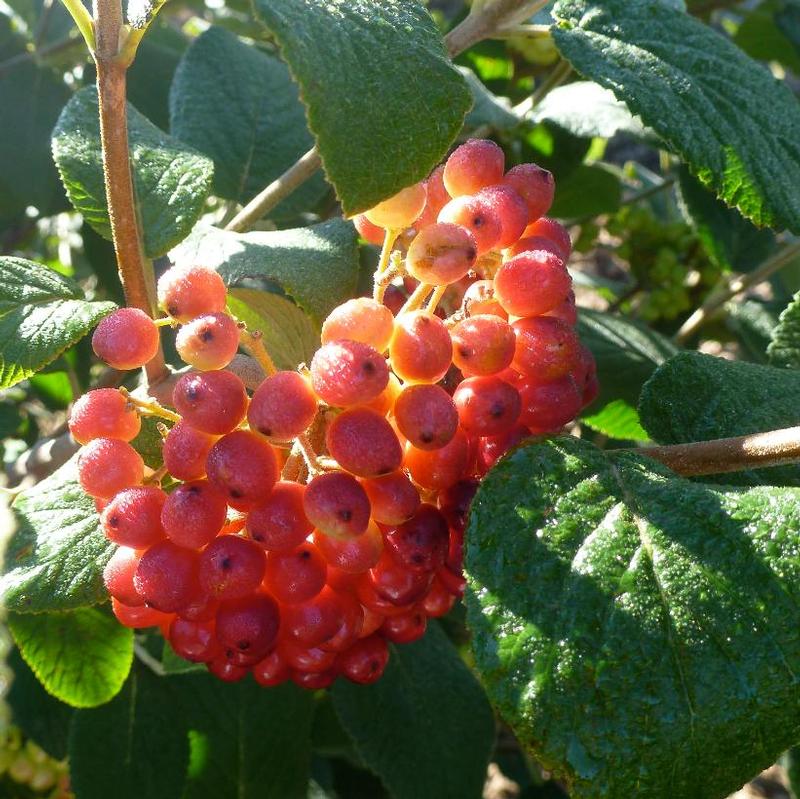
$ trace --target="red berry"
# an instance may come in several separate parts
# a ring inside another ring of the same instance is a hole
[[[313,525],[308,519],[304,510],[305,486],[293,482],[281,481],[276,484],[268,497],[252,509],[248,515],[246,523],[246,530],[250,537],[266,550],[285,551],[290,550],[301,544],[313,530]]]
[[[141,486],[125,489],[116,494],[103,511],[101,518],[104,533],[108,539],[118,544],[136,549],[147,548],[164,537],[164,531],[161,522],[161,514],[167,495],[160,488]]]
[[[337,671],[333,668],[320,672],[308,672],[295,670],[291,672],[291,679],[297,686],[310,691],[315,691],[327,689],[333,684],[338,676]]]
[[[462,430],[458,430],[451,442],[444,447],[433,451],[420,450],[408,444],[405,451],[404,465],[416,483],[424,488],[437,491],[448,488],[466,475],[471,459],[470,445],[466,435]]]
[[[207,461],[207,472],[209,480],[225,494],[228,505],[239,510],[248,510],[266,499],[277,480],[279,471],[277,457],[271,445],[258,436],[247,431],[238,430],[224,436],[215,443],[209,453]]]
[[[307,541],[294,549],[286,552],[268,552],[266,560],[266,570],[264,578],[264,586],[277,600],[284,604],[295,604],[305,602],[316,596],[325,585],[327,568],[325,559],[314,544]]]
[[[252,541],[237,535],[222,535],[213,540],[201,554],[199,562],[199,581],[204,592],[220,600],[236,599],[251,594],[260,584],[265,574],[265,557],[264,550]]]
[[[240,378],[230,372],[220,371],[184,374],[177,382],[173,391],[173,403],[178,413],[184,417],[183,421],[197,430],[214,435],[222,435],[235,429],[244,419],[247,408],[248,399],[244,385]]]
[[[484,195],[464,195],[451,200],[441,211],[438,218],[438,223],[451,223],[465,228],[471,233],[476,246],[478,255],[482,255],[498,247],[503,234],[502,224],[494,203]]]
[[[225,313],[218,312],[202,315],[183,325],[176,336],[176,348],[181,358],[187,363],[200,370],[215,370],[222,369],[230,363],[239,348],[239,329],[235,321]]]
[[[424,208],[426,200],[426,190],[424,184],[419,183],[404,189],[365,212],[366,218],[375,225],[387,229],[400,230],[412,225]]]
[[[279,651],[289,666],[298,671],[316,673],[326,671],[334,665],[337,656],[335,652],[325,650],[319,647],[308,647],[288,639],[283,639],[279,647]]]
[[[253,658],[257,661],[263,658],[275,644],[280,622],[280,615],[278,605],[272,597],[261,593],[256,593],[244,597],[223,601],[218,609],[216,619],[216,632],[217,638],[223,647],[246,656],[248,660]]]
[[[455,596],[447,590],[440,579],[435,577],[428,592],[419,605],[429,618],[439,618],[447,614],[451,609],[455,602]]]
[[[349,574],[361,574],[376,565],[380,558],[384,547],[384,540],[380,530],[375,522],[371,522],[364,533],[354,538],[341,539],[326,535],[318,530],[314,534],[314,542],[318,549],[325,559],[329,566]]]
[[[368,578],[371,585],[377,594],[392,604],[398,607],[412,604],[423,597],[427,591],[432,580],[432,574],[428,572],[414,572],[397,562],[391,554],[386,550],[377,565],[368,572]]]
[[[345,410],[335,418],[326,431],[326,444],[330,454],[342,468],[351,473],[363,477],[371,477],[389,473],[399,469],[403,456],[402,449],[395,433],[388,421],[380,414],[368,408],[358,407]]]
[[[144,464],[140,455],[127,443],[117,439],[97,438],[89,442],[81,451],[78,458],[78,478],[83,490],[92,497],[107,499],[113,496],[123,489],[140,484],[144,476]]]
[[[220,654],[220,647],[215,634],[214,625],[208,622],[195,622],[177,618],[170,624],[168,638],[170,644],[177,655],[191,662],[208,662]]]
[[[265,687],[273,687],[281,684],[285,682],[289,679],[291,671],[277,648],[263,659],[257,663],[252,668],[252,672],[256,682]]]
[[[419,608],[403,614],[387,618],[383,623],[380,629],[380,634],[393,643],[404,644],[419,640],[425,634],[427,623],[427,617],[423,609]]]
[[[471,233],[465,228],[455,224],[437,223],[423,228],[413,240],[407,252],[406,263],[409,274],[421,282],[436,285],[448,285],[462,279],[474,265],[477,257],[477,244]]]
[[[142,556],[134,577],[134,587],[149,605],[164,612],[174,613],[186,606],[200,591],[197,576],[198,554],[191,550],[180,547],[167,539],[151,546]]]
[[[164,441],[162,452],[164,463],[169,473],[178,480],[194,480],[204,477],[206,473],[206,460],[211,449],[218,437],[200,431],[183,421],[179,421],[170,430]]]
[[[247,676],[248,669],[229,660],[225,653],[218,655],[207,664],[208,671],[222,681],[231,683],[240,681]]]
[[[128,547],[121,546],[116,549],[103,570],[103,577],[104,583],[110,595],[126,605],[132,607],[144,605],[144,599],[136,590],[133,583],[134,575],[140,559],[140,554],[133,549]]]
[[[569,374],[574,368],[580,356],[580,341],[577,334],[570,326],[558,319],[550,317],[530,317],[515,321],[512,325],[517,339],[514,359],[511,366],[517,371],[543,381],[554,380]]]
[[[397,399],[394,409],[395,420],[402,435],[407,438],[412,445],[420,449],[428,450],[439,449],[451,441],[458,426],[458,415],[454,402],[448,393],[439,386],[427,384],[407,386]]]
[[[478,447],[478,462],[481,473],[485,473],[507,452],[514,446],[531,435],[528,428],[521,424],[501,435],[481,438]]]
[[[218,312],[224,312],[226,305],[226,288],[222,279],[215,270],[198,266],[172,267],[165,272],[158,281],[157,291],[159,306],[168,314],[180,322],[187,322],[203,314]]]
[[[426,573],[434,571],[444,564],[449,542],[449,532],[447,523],[442,513],[433,505],[423,504],[412,518],[387,533],[385,539],[387,549],[398,563],[412,572]]]
[[[572,280],[561,259],[549,252],[539,250],[525,252],[516,256],[502,264],[495,277],[495,295],[506,312],[514,316],[533,316],[543,314],[554,309],[566,299],[571,289]]]
[[[310,522],[325,534],[339,538],[349,538],[361,535],[367,528],[370,516],[370,504],[365,490],[353,476],[343,472],[333,471],[314,477],[307,486],[303,501],[305,513]]]
[[[558,258],[566,263],[566,254],[562,248],[550,239],[540,236],[532,236],[521,239],[511,247],[507,249],[504,254],[507,260],[525,253],[539,251],[547,252]]]
[[[225,496],[207,480],[198,480],[179,485],[168,496],[161,512],[161,522],[167,536],[176,544],[193,549],[198,549],[213,541],[225,523],[227,512]]]
[[[69,418],[69,429],[74,439],[83,445],[96,438],[113,438],[128,442],[137,436],[141,427],[140,419],[135,409],[117,389],[105,388],[89,391],[77,400],[72,407]]]
[[[372,347],[357,341],[341,340],[323,345],[313,357],[310,368],[313,387],[318,396],[331,406],[346,406],[366,403],[378,397],[388,384],[389,372],[386,362],[382,355]]]
[[[471,377],[461,383],[456,390],[453,398],[458,411],[461,426],[467,433],[477,436],[499,435],[511,429],[516,425],[520,412],[520,398],[517,389],[496,376]]]
[[[438,506],[450,528],[463,532],[466,525],[467,516],[472,501],[477,491],[479,484],[477,480],[470,479],[460,481],[438,495]]]
[[[553,175],[535,164],[528,164],[517,165],[507,172],[502,182],[515,190],[527,204],[529,215],[528,222],[533,222],[543,216],[549,209],[553,201],[555,186]]]
[[[175,617],[144,605],[136,606],[127,606],[112,596],[111,603],[112,611],[117,620],[126,627],[138,629],[166,625]]]
[[[475,375],[490,375],[498,373],[509,366],[514,356],[516,340],[513,330],[507,322],[498,316],[488,315],[473,315],[455,325],[451,332],[453,347],[453,362],[466,376]]]
[[[323,645],[339,633],[343,617],[354,605],[360,614],[360,606],[355,599],[338,593],[326,586],[317,596],[304,603],[285,606],[282,611],[282,619],[281,634],[287,636],[297,643],[305,647],[315,647]]]
[[[404,472],[398,471],[388,475],[362,480],[361,483],[368,496],[371,507],[372,517],[379,523],[392,526],[403,523],[415,513],[420,504],[419,493]]]
[[[505,163],[505,157],[501,148],[492,141],[484,139],[470,139],[455,150],[449,157],[444,168],[443,183],[451,197],[474,194],[483,188],[500,182],[503,178]]]
[[[427,196],[424,210],[413,224],[417,231],[421,230],[429,225],[436,223],[438,214],[451,198],[444,185],[443,177],[445,165],[440,165],[430,175],[425,182]]]
[[[332,311],[323,324],[321,334],[321,343],[325,344],[339,340],[357,341],[368,345],[381,353],[387,348],[393,331],[394,319],[390,309],[372,299],[362,297],[349,300]]]
[[[543,217],[533,222],[527,227],[522,235],[523,238],[534,237],[539,237],[547,239],[554,243],[560,251],[562,259],[566,262],[571,254],[572,250],[572,245],[569,233],[565,227],[553,219],[547,217]]]
[[[157,354],[159,347],[159,331],[152,319],[138,308],[119,308],[101,320],[92,337],[92,346],[95,354],[113,368],[120,370],[136,369],[143,366]]]
[[[549,433],[556,432],[577,416],[583,405],[582,394],[571,375],[567,375],[556,380],[544,383],[534,378],[522,381],[518,386],[522,407],[520,422],[528,427],[533,433]]]
[[[494,315],[506,320],[508,316],[494,295],[493,280],[480,280],[470,285],[465,292],[463,300],[463,306],[469,316],[488,315]]]
[[[385,640],[377,635],[372,635],[359,641],[341,655],[338,661],[338,666],[342,674],[352,682],[363,685],[375,683],[382,675],[389,660],[389,651]]]
[[[443,378],[452,362],[452,342],[448,330],[440,319],[423,311],[406,313],[396,324],[394,334],[389,350],[393,369],[399,378],[408,382],[435,383]]]
[[[578,316],[574,291],[570,290],[565,300],[559,305],[544,315],[560,319],[571,326],[576,326]]]
[[[385,235],[384,229],[370,222],[364,214],[359,214],[351,219],[360,237],[370,243],[379,246],[383,244]]]
[[[266,378],[256,390],[251,400],[247,415],[250,428],[277,442],[287,442],[304,432],[312,424],[317,412],[317,400],[307,380],[298,373],[290,371],[280,371]]]
[[[506,185],[500,184],[487,187],[480,192],[478,196],[488,202],[495,211],[501,224],[501,236],[494,248],[502,250],[514,245],[523,233],[528,222],[528,209],[525,202],[516,191]]]

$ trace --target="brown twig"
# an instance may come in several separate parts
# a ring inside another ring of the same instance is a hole
[[[494,35],[506,26],[516,24],[521,19],[532,16],[535,12],[547,4],[547,0],[486,0],[449,33],[445,40],[448,52],[452,58],[480,41]]]

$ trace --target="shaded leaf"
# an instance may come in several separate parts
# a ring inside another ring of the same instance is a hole
[[[459,130],[472,101],[466,83],[447,59],[441,36],[423,5],[415,0],[332,0],[323,4],[306,0],[255,0],[256,11],[280,44],[282,53],[299,85],[308,113],[309,127],[315,136],[325,169],[348,216],[365,210],[426,176],[443,157]]]
[[[499,131],[512,129],[521,123],[522,118],[514,112],[510,100],[492,93],[483,83],[472,70],[464,67],[457,67],[465,79],[473,96],[473,108],[467,115],[464,122],[465,129],[471,131],[481,127],[486,126]]]
[[[540,763],[568,783],[573,799],[672,799],[722,799],[768,765],[800,735],[800,693],[794,676],[800,668],[800,563],[797,534],[800,523],[800,492],[794,489],[757,488],[740,490],[691,483],[635,452],[607,454],[573,437],[518,448],[486,476],[472,505],[466,537],[467,605],[476,663],[493,702]]]
[[[759,4],[748,12],[739,26],[733,38],[734,42],[753,58],[769,61],[778,61],[796,72],[800,72],[800,53],[789,37],[784,33],[778,19],[778,14],[788,8],[792,9],[792,3],[785,0],[768,0]]]
[[[622,195],[622,188],[618,176],[608,169],[598,165],[580,164],[558,183],[558,188],[552,206],[548,213],[552,216],[563,219],[590,217],[613,212],[619,208]]]
[[[780,315],[777,327],[773,331],[767,351],[770,362],[775,366],[781,366],[800,370],[800,292],[793,299],[786,309]]]
[[[75,707],[94,707],[109,701],[119,692],[129,673],[133,657],[133,630],[119,624],[113,616],[95,608],[82,608],[72,611],[37,614],[8,614],[9,628],[22,656],[46,690],[59,700]]]

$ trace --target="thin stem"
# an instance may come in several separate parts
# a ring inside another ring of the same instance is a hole
[[[398,320],[403,315],[421,308],[433,288],[432,284],[420,283],[408,298],[406,302],[397,315]]]
[[[425,309],[428,315],[433,315],[446,292],[448,287],[447,285],[443,285],[436,287]]]
[[[305,461],[309,472],[312,477],[319,474],[323,471],[318,461],[317,456],[309,437],[306,432],[296,437],[295,442]]]
[[[687,319],[675,335],[676,342],[682,344],[689,340],[724,304],[737,295],[769,278],[776,272],[800,255],[800,239],[790,243],[752,272],[730,278],[708,296],[702,306]]]
[[[95,39],[95,30],[92,18],[88,11],[80,0],[62,0],[63,4],[75,22],[78,29],[83,37],[90,52],[94,53],[96,44]]]
[[[547,4],[550,0],[488,0],[479,5],[458,25],[446,36],[445,43],[451,57],[455,56],[482,40],[533,15]]]
[[[240,331],[240,344],[259,364],[267,376],[274,375],[278,370],[264,343],[262,330],[248,331],[244,326]]]
[[[142,415],[152,416],[162,418],[173,422],[177,422],[181,420],[181,416],[165,408],[156,401],[152,399],[142,400],[135,397],[124,387],[120,387],[119,390],[130,404]]]
[[[800,462],[800,427],[792,427],[768,432],[687,444],[641,448],[629,451],[650,457],[662,463],[675,472],[684,476],[696,476],[718,474],[790,464]]]
[[[18,54],[4,61],[0,62],[0,77],[4,76],[19,64],[45,58],[53,54],[70,49],[79,45],[83,46],[81,37],[71,36],[37,50],[28,50]]]
[[[252,200],[224,227],[226,231],[245,232],[314,174],[320,167],[322,163],[318,150],[315,146],[304,155],[290,168]]]
[[[521,24],[511,27],[505,28],[492,34],[492,38],[503,39],[523,37],[535,39],[546,38],[551,35],[551,26],[542,24]]]
[[[166,676],[163,664],[150,654],[140,641],[134,639],[134,652],[137,658],[155,674],[160,677]]]
[[[385,279],[389,265],[392,249],[401,231],[392,229],[386,229],[382,248],[378,265],[375,272],[373,297],[377,302],[382,303],[388,283]]]
[[[126,66],[117,59],[122,25],[122,10],[120,0],[95,0],[97,86],[99,101],[103,166],[108,209],[118,267],[127,305],[141,309],[152,317],[154,280],[151,266],[144,256],[136,209],[130,164],[127,125],[126,82]],[[157,383],[169,373],[160,346],[158,353],[145,367],[148,383]]]

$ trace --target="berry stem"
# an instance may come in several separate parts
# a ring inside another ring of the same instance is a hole
[[[127,305],[138,308],[153,317],[154,281],[151,264],[144,256],[135,203],[128,144],[126,90],[126,65],[118,59],[123,22],[121,0],[95,0],[94,7],[95,12],[94,23],[96,39],[95,59],[96,64],[103,166],[107,203],[118,267]],[[157,383],[169,373],[160,346],[156,356],[144,366],[148,383]]]
[[[448,285],[442,285],[436,287],[426,307],[426,313],[429,315],[433,315],[437,309],[439,304],[447,291]]]
[[[161,481],[167,474],[167,468],[164,464],[160,468],[155,471],[144,480],[144,485],[160,485]]]
[[[306,464],[311,477],[318,475],[324,471],[321,467],[308,435],[306,432],[298,436],[295,440],[296,444],[300,451]]]
[[[376,302],[382,303],[388,282],[387,280],[392,249],[401,231],[387,228],[385,232],[384,240],[378,265],[375,272],[374,283],[374,291],[373,296]]]
[[[800,427],[792,427],[757,434],[685,444],[639,448],[628,451],[647,456],[660,462],[678,474],[685,476],[698,476],[734,472],[744,470],[800,463]]]
[[[63,5],[72,17],[75,23],[83,37],[90,52],[93,52],[95,48],[95,39],[94,28],[92,18],[88,11],[80,0],[62,0]]]
[[[249,331],[245,328],[240,329],[240,344],[259,364],[267,376],[274,375],[278,370],[272,358],[266,348],[263,341],[263,333],[260,331]]]
[[[181,420],[181,416],[163,407],[156,401],[152,399],[144,400],[139,399],[131,395],[126,388],[120,386],[119,390],[130,404],[135,407],[141,415],[156,416],[173,422],[177,422]]]
[[[225,230],[239,232],[245,232],[314,174],[323,165],[316,145],[305,154],[293,165],[277,179],[270,184],[252,200],[225,226]]]
[[[433,288],[432,284],[420,283],[408,298],[406,302],[397,315],[398,320],[403,315],[421,308]]]
[[[474,4],[472,12],[446,36],[445,42],[450,56],[454,57],[478,42],[532,17],[537,11],[547,5],[548,0],[484,0],[484,2]]]

